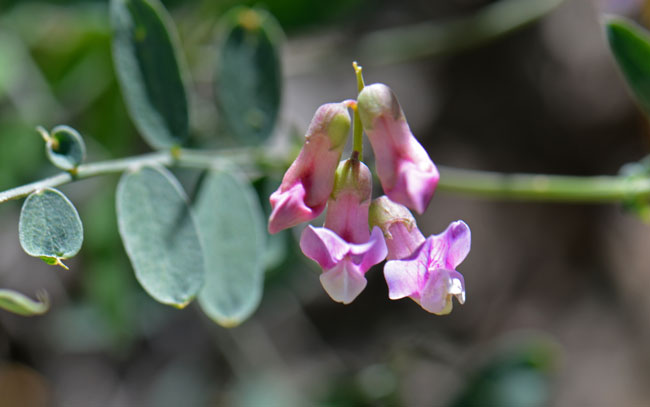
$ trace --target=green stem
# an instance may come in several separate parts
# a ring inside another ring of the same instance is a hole
[[[533,174],[510,174],[461,169],[439,166],[441,176],[437,190],[491,199],[530,201],[600,203],[615,202],[636,198],[650,199],[650,178],[632,178],[620,176],[572,176]],[[258,165],[263,164],[268,170],[270,161],[286,170],[286,160],[282,157],[265,155],[260,149],[248,149],[205,151],[181,149],[175,158],[170,151],[163,151],[125,158],[80,165],[75,175],[65,172],[28,184],[0,192],[0,203],[25,197],[35,191],[49,187],[55,187],[78,180],[106,174],[117,173],[147,165],[174,166],[199,169],[223,169],[236,165],[252,178],[259,177]]]
[[[74,175],[68,172],[64,172],[38,181],[0,192],[0,203],[25,197],[35,191],[50,187],[54,187],[69,183],[73,181],[106,174],[117,173],[147,165],[176,166],[188,168],[207,169],[215,169],[226,168],[234,164],[245,167],[246,163],[251,161],[251,156],[257,155],[257,151],[252,149],[209,151],[201,151],[180,149],[177,156],[170,151],[163,151],[120,159],[84,164],[77,167]]]
[[[358,154],[358,158],[361,162],[363,159],[363,130],[359,113],[355,105],[354,110],[353,137],[353,152],[356,152]],[[362,73],[362,67],[358,65],[356,61],[352,63],[356,75],[358,92],[362,91],[365,85]]]
[[[573,176],[530,174],[509,174],[459,169],[438,166],[441,176],[438,185],[438,190],[482,197],[507,200],[593,203],[616,202],[632,198],[650,198],[650,179],[621,177],[617,176]]]

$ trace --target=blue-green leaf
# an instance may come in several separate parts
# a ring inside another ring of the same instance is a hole
[[[646,113],[650,113],[650,35],[647,30],[642,28],[631,21],[620,17],[616,17],[607,19],[605,26],[611,50],[628,84],[642,107]]]
[[[35,301],[20,293],[9,289],[0,289],[0,308],[24,316],[30,316],[44,314],[49,308],[49,301],[45,292],[40,293],[37,295],[38,301]]]
[[[180,59],[180,53],[177,49],[177,35],[172,20],[158,0],[111,0],[111,21],[113,29],[113,58],[122,93],[131,117],[144,138],[153,148],[166,148],[182,144],[189,136],[189,120],[188,105],[184,81],[184,64]]]
[[[84,142],[80,134],[74,129],[68,126],[62,125],[55,127],[49,134],[43,127],[38,127],[37,129],[46,141],[46,153],[52,164],[61,169],[68,171],[72,170],[79,166],[84,161],[86,151]]]
[[[61,263],[61,259],[65,259],[76,255],[80,249],[83,241],[83,229],[81,221],[76,209],[66,196],[56,189],[47,188],[33,193],[28,196],[22,206],[19,223],[19,240],[24,251],[31,256],[39,257],[49,264],[65,266]]]
[[[277,119],[280,103],[282,80],[279,48],[283,38],[281,29],[275,19],[268,13],[262,10],[239,7],[229,12],[223,19],[224,31],[218,54],[215,85],[216,100],[223,126],[241,143],[254,144],[262,142],[271,135]]]
[[[227,173],[217,172],[209,174],[202,184],[194,209],[197,217],[199,228],[206,254],[206,283],[199,295],[199,303],[204,312],[217,323],[227,327],[235,326],[245,320],[256,308],[261,300],[263,284],[265,241],[264,220],[261,207],[254,191],[250,185]]]
[[[181,308],[187,305],[196,295],[203,284],[204,276],[204,265],[203,252],[195,221],[192,215],[185,195],[177,180],[165,168],[151,167],[144,167],[134,171],[124,174],[118,186],[116,204],[119,231],[127,253],[135,271],[136,277],[145,290],[157,301]]]

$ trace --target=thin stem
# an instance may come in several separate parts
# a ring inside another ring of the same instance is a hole
[[[15,199],[20,199],[36,191],[69,183],[76,180],[102,175],[122,172],[144,166],[151,165],[171,166],[176,165],[180,167],[206,169],[218,169],[227,168],[234,164],[245,165],[256,152],[252,149],[232,150],[222,150],[215,152],[180,149],[176,160],[170,151],[163,151],[120,159],[104,161],[80,165],[73,176],[70,172],[64,172],[38,181],[0,192],[0,203]]]
[[[358,153],[358,159],[361,160],[363,159],[363,131],[360,116],[357,109],[355,104],[353,108],[354,110],[353,135],[353,151]],[[362,67],[358,65],[356,61],[352,63],[356,75],[358,92],[362,91],[365,85],[362,73]]]
[[[441,175],[437,188],[442,191],[453,192],[481,197],[508,200],[562,202],[574,202],[593,203],[616,202],[632,198],[650,198],[650,179],[613,176],[573,176],[530,174],[509,174],[459,169],[446,167],[438,167]]]
[[[439,166],[441,176],[437,190],[491,199],[530,201],[599,203],[618,202],[628,199],[650,199],[650,178],[632,178],[620,176],[572,176],[533,174],[510,174],[461,169]],[[286,170],[286,163],[283,157],[265,155],[263,150],[251,148],[245,149],[206,151],[179,149],[176,159],[169,150],[125,158],[80,165],[75,175],[65,172],[28,184],[0,192],[0,203],[25,197],[34,192],[45,188],[58,186],[82,179],[107,174],[118,173],[148,165],[174,166],[201,169],[224,169],[236,166],[251,178],[259,177],[259,169],[254,168],[262,163],[268,167],[271,160]],[[358,153],[355,149],[352,156],[356,157]]]

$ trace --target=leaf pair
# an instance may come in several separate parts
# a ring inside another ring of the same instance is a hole
[[[187,141],[190,131],[190,119],[187,92],[187,70],[179,49],[178,35],[170,17],[158,0],[111,0],[111,20],[113,28],[113,52],[115,67],[129,113],[143,137],[154,148],[161,149],[179,146]],[[282,37],[281,29],[272,17],[263,11],[237,7],[224,18],[223,40],[218,51],[215,91],[217,105],[223,125],[240,143],[253,144],[264,141],[271,133],[275,125],[279,109],[281,86],[281,77],[278,47]]]
[[[204,181],[194,206],[190,207],[184,192],[172,174],[163,168],[145,167],[124,175],[117,189],[117,208],[119,231],[139,282],[151,296],[160,302],[182,308],[197,296],[202,310],[215,321],[225,326],[236,325],[248,317],[260,301],[263,281],[264,223],[259,205],[250,186],[227,173],[211,172]]]

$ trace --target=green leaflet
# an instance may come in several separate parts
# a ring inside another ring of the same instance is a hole
[[[619,17],[608,18],[605,24],[607,36],[611,50],[629,86],[633,92],[641,106],[646,113],[650,113],[650,34],[644,29],[629,20]]]
[[[254,191],[250,185],[227,173],[213,172],[204,180],[194,207],[206,255],[206,283],[199,295],[200,306],[209,317],[222,326],[231,327],[243,322],[257,307],[261,299],[263,286],[265,243],[264,218],[260,204]]]
[[[19,240],[24,251],[31,256],[40,257],[49,264],[57,264],[66,267],[59,261],[76,255],[80,249],[83,241],[83,227],[76,209],[70,201],[59,190],[48,188],[28,195],[22,207],[19,222]]]
[[[177,49],[177,36],[172,20],[158,0],[111,0],[111,21],[113,29],[113,55],[116,72],[129,113],[144,138],[152,147],[160,149],[182,144],[189,136],[189,121],[188,104],[184,82],[184,65],[180,59],[180,53]]]
[[[275,19],[268,13],[262,10],[239,7],[230,11],[222,21],[224,27],[218,54],[215,82],[215,95],[222,125],[238,142],[245,144],[255,144],[265,141],[273,132],[279,111],[282,82],[282,77],[279,50],[283,37],[281,29]]]
[[[84,161],[86,151],[84,142],[80,134],[74,129],[68,126],[62,125],[56,127],[49,133],[41,127],[36,128],[44,138],[46,142],[46,153],[51,163],[61,169],[68,171],[72,170],[79,166]]]
[[[204,281],[204,258],[196,223],[190,211],[186,196],[178,182],[168,170],[160,167],[144,167],[123,175],[117,188],[116,205],[119,232],[138,280],[143,287],[153,298],[162,303],[183,308],[196,296]]]
[[[39,301],[35,301],[20,293],[9,289],[0,289],[0,308],[1,308],[19,315],[28,316],[40,315],[48,311],[49,307],[49,301],[45,292],[40,293],[37,297]]]

